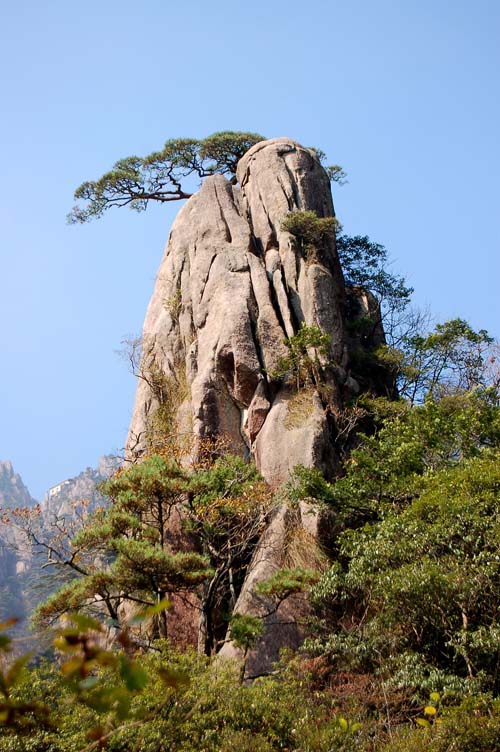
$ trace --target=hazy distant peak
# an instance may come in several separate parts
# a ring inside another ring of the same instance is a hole
[[[0,460],[0,508],[12,508],[22,506],[31,506],[37,503],[32,497],[19,474],[15,473],[11,460]]]

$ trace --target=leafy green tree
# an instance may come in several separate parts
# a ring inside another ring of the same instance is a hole
[[[466,391],[478,387],[487,386],[487,363],[489,359],[493,339],[484,328],[476,332],[464,319],[456,318],[435,326],[434,330],[429,333],[411,332],[403,336],[398,348],[381,348],[377,354],[380,360],[385,362],[394,372],[399,393],[412,404],[421,402],[428,396],[438,398],[443,395],[459,391]]]
[[[340,185],[344,185],[347,181],[347,175],[341,166],[336,164],[332,165],[326,165],[327,155],[322,149],[311,147],[312,148],[330,180]]]
[[[109,506],[100,510],[60,549],[54,540],[51,548],[54,566],[67,566],[74,576],[36,609],[34,617],[36,625],[47,626],[65,613],[85,610],[100,618],[104,610],[116,625],[122,624],[125,604],[150,607],[177,593],[195,591],[200,601],[199,648],[208,654],[216,651],[223,639],[251,557],[273,507],[273,496],[253,466],[237,457],[226,455],[192,468],[184,468],[169,450],[169,457],[150,455],[141,462],[117,473],[101,487],[110,500]],[[173,509],[197,551],[174,551],[170,546]],[[167,635],[168,611],[164,609],[155,614],[156,636]]]
[[[391,408],[384,416],[382,425],[375,434],[359,436],[359,444],[344,465],[345,475],[333,483],[328,483],[316,469],[296,468],[289,489],[292,499],[309,498],[317,499],[329,509],[335,512],[337,524],[344,527],[355,526],[365,521],[381,519],[388,511],[404,508],[412,499],[417,498],[427,477],[438,471],[453,467],[463,461],[477,457],[488,448],[500,447],[500,412],[494,391],[486,390],[454,395],[438,400],[428,400],[422,405],[411,408],[406,402],[387,403]]]
[[[212,661],[191,652],[176,655],[165,641],[157,641],[154,652],[140,658],[132,654],[125,633],[121,647],[111,651],[100,648],[96,636],[99,625],[85,627],[79,616],[70,625],[58,631],[56,641],[62,657],[61,671],[55,665],[29,669],[22,673],[13,689],[10,707],[16,706],[18,713],[15,725],[0,716],[0,752],[93,752],[99,750],[143,750],[149,752],[204,750],[208,752],[258,751],[271,752],[285,749],[342,752],[355,752],[363,739],[364,727],[343,721],[332,704],[331,693],[314,691],[314,683],[300,665],[282,663],[276,670],[276,676],[264,677],[250,685],[242,686],[237,665],[233,662]],[[39,703],[45,715],[35,716],[26,706]],[[252,633],[248,623],[244,633],[240,630],[242,642],[247,643]],[[343,725],[349,726],[349,735]]]
[[[173,508],[184,500],[189,480],[188,475],[176,462],[154,455],[147,458],[140,464],[118,472],[101,487],[111,500],[110,506],[100,511],[72,539],[75,579],[58,590],[35,610],[35,623],[46,625],[67,611],[78,611],[91,608],[96,614],[104,608],[115,624],[120,624],[120,607],[127,602],[150,607],[165,600],[168,593],[194,590],[211,574],[207,557],[194,552],[173,552],[168,541],[168,525]],[[158,634],[167,635],[167,616],[164,609],[158,614],[157,625]],[[79,564],[84,553],[85,565]]]
[[[445,752],[455,749],[465,752],[497,752],[500,741],[500,703],[485,695],[468,698],[460,705],[450,706],[449,694],[440,703],[434,690],[423,706],[406,706],[404,714],[394,701],[399,695],[386,684],[367,684],[368,694],[360,694],[353,674],[325,674],[325,662],[289,657],[276,666],[273,674],[246,685],[241,685],[238,666],[231,662],[213,661],[192,652],[174,653],[166,641],[158,641],[153,652],[142,657],[134,654],[126,632],[121,633],[119,646],[110,651],[99,644],[100,624],[78,615],[55,633],[60,662],[29,667],[24,659],[0,669],[0,752],[92,752],[99,750],[143,750],[147,752],[202,750],[209,752],[296,750],[343,752]],[[242,623],[240,633],[242,646],[251,642],[260,624]],[[424,714],[431,721],[424,729],[407,719]],[[2,654],[8,638],[0,640]]]
[[[323,617],[323,636],[308,643],[313,649],[326,652],[337,670],[381,673],[390,683],[428,691],[444,688],[456,691],[500,691],[500,677],[497,664],[500,635],[497,616],[500,605],[500,561],[498,557],[500,497],[499,453],[500,449],[500,409],[493,389],[454,394],[413,407],[401,400],[375,434],[364,437],[345,465],[345,477],[328,484],[317,470],[297,468],[289,490],[293,499],[314,498],[333,513],[334,537],[331,543],[332,567],[315,588],[315,598]]]
[[[408,304],[413,288],[407,286],[403,278],[390,273],[387,269],[389,262],[388,253],[385,247],[372,241],[366,236],[348,236],[342,232],[337,235],[336,242],[337,251],[347,284],[359,286],[369,291],[376,296],[381,307],[385,306],[398,311],[404,309]]]
[[[186,184],[191,177],[202,178],[218,173],[234,177],[238,161],[251,146],[264,139],[258,134],[227,131],[216,133],[205,139],[169,139],[162,150],[152,153],[145,157],[131,156],[117,161],[112,169],[97,180],[84,182],[75,192],[76,205],[68,216],[69,223],[83,223],[102,216],[109,208],[127,206],[137,211],[145,211],[150,201],[167,202],[186,199],[192,195]]]
[[[345,532],[339,540],[339,558],[346,563],[344,568],[337,563],[324,578],[317,591],[319,599],[328,598],[335,609],[349,612],[349,628],[335,628],[324,643],[336,665],[356,670],[382,671],[393,682],[430,691],[444,689],[462,691],[500,690],[499,662],[500,632],[498,617],[500,606],[500,559],[498,555],[500,507],[500,456],[498,451],[486,450],[482,455],[426,475],[421,490],[400,512],[397,508],[386,513],[380,522]]]
[[[228,455],[218,458],[209,468],[192,473],[184,516],[184,527],[194,537],[211,564],[211,574],[202,585],[200,599],[199,650],[209,655],[216,652],[225,637],[229,619],[234,609],[252,555],[274,507],[274,500],[269,488],[257,472],[255,466],[235,456]]]

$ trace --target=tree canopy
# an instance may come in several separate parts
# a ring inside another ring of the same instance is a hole
[[[145,211],[150,201],[165,203],[189,198],[192,194],[192,178],[202,179],[215,174],[227,175],[234,183],[238,162],[251,147],[266,138],[260,134],[247,132],[224,131],[215,133],[205,139],[179,138],[167,140],[163,148],[144,157],[132,155],[118,160],[110,171],[97,180],[84,182],[76,190],[74,196],[77,203],[68,215],[69,224],[84,223],[102,216],[109,208],[127,206],[137,211]],[[339,165],[325,165],[326,155],[321,149],[312,149],[316,154],[330,180],[341,184],[345,182],[346,174]]]
[[[351,236],[339,231],[336,238],[336,247],[347,284],[361,287],[368,290],[375,295],[381,308],[382,319],[386,318],[389,313],[402,311],[408,304],[414,289],[406,285],[404,278],[388,271],[388,251],[383,245],[374,242],[367,236]]]
[[[377,360],[393,372],[399,395],[413,404],[421,403],[428,397],[438,398],[447,395],[490,385],[498,390],[498,377],[494,368],[496,361],[494,341],[485,329],[475,331],[466,320],[459,318],[436,324],[433,330],[427,331],[419,325],[418,316],[416,322],[408,326],[407,331],[402,333],[386,346],[381,346],[376,353]]]
[[[74,196],[77,203],[67,218],[70,223],[83,223],[102,216],[109,208],[127,206],[137,211],[145,211],[150,201],[166,202],[187,199],[192,195],[186,186],[192,176],[201,179],[217,173],[234,177],[238,161],[250,147],[265,138],[255,133],[225,131],[216,133],[205,139],[180,138],[167,140],[162,150],[154,152],[144,157],[132,156],[118,160],[111,170],[95,181],[86,181],[76,189]]]

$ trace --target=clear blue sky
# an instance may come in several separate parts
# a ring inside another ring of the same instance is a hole
[[[60,0],[21,0],[3,5],[0,39],[2,116],[0,122],[2,179],[0,185],[0,459],[11,459],[35,496],[124,444],[136,384],[114,352],[125,335],[139,333],[172,218],[179,206],[155,207],[140,216],[125,209],[110,212],[101,220],[87,226],[66,226],[64,217],[72,205],[72,192],[83,180],[97,178],[120,157],[159,149],[168,137],[203,136],[225,129],[257,131],[269,137],[286,135],[321,148],[348,171],[349,184],[335,192],[336,211],[347,232],[367,234],[390,249],[396,266],[416,288],[415,303],[430,306],[439,320],[461,316],[499,336],[498,291],[500,273],[498,204],[500,171],[500,3],[496,0],[378,0],[253,0],[192,0],[188,2],[112,0],[71,3]]]

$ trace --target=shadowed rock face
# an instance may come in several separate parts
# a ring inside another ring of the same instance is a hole
[[[230,437],[235,450],[253,456],[260,471],[272,487],[281,484],[296,463],[318,466],[331,473],[336,463],[322,404],[317,399],[302,427],[284,427],[290,393],[272,382],[268,375],[275,369],[279,358],[287,353],[282,339],[297,332],[301,322],[318,326],[331,336],[331,356],[337,365],[334,380],[337,391],[345,379],[344,290],[343,280],[333,241],[319,261],[307,262],[294,247],[290,234],[280,228],[284,217],[292,210],[315,210],[320,217],[334,216],[328,177],[313,152],[287,138],[261,142],[248,151],[238,165],[238,186],[233,186],[220,174],[207,179],[200,190],[182,207],[173,226],[144,324],[143,342],[159,368],[168,376],[185,372],[189,394],[178,413],[181,430],[192,431],[199,439],[221,433]],[[139,383],[128,446],[143,449],[149,417],[157,406],[149,385],[143,380]]]
[[[143,342],[148,361],[168,377],[185,380],[187,395],[177,411],[178,430],[193,433],[199,439],[219,434],[230,437],[234,451],[253,457],[260,472],[273,488],[285,481],[296,464],[314,466],[333,476],[338,462],[327,415],[318,395],[313,395],[299,421],[290,420],[290,401],[294,392],[270,378],[279,358],[287,353],[282,339],[296,334],[302,322],[319,327],[331,336],[331,359],[335,364],[327,373],[333,406],[339,408],[347,379],[346,337],[344,329],[345,288],[334,242],[321,249],[321,258],[305,261],[281,223],[289,211],[314,210],[320,218],[334,216],[329,181],[314,152],[285,137],[257,143],[240,161],[237,172],[238,186],[232,186],[221,174],[207,178],[199,191],[181,209],[173,225],[144,325]],[[305,507],[291,520],[288,510],[283,506],[271,522],[253,558],[236,607],[237,612],[262,615],[270,606],[255,594],[255,584],[285,565],[285,540],[294,525],[308,530],[313,542],[318,522],[317,516]],[[290,623],[304,608],[298,596],[267,619],[266,632],[247,662],[250,675],[266,670],[284,645],[297,646],[301,639],[300,629]],[[148,379],[140,379],[128,441],[129,451],[140,454],[146,444],[149,422],[158,404]],[[221,653],[237,657],[238,651],[228,640]]]

